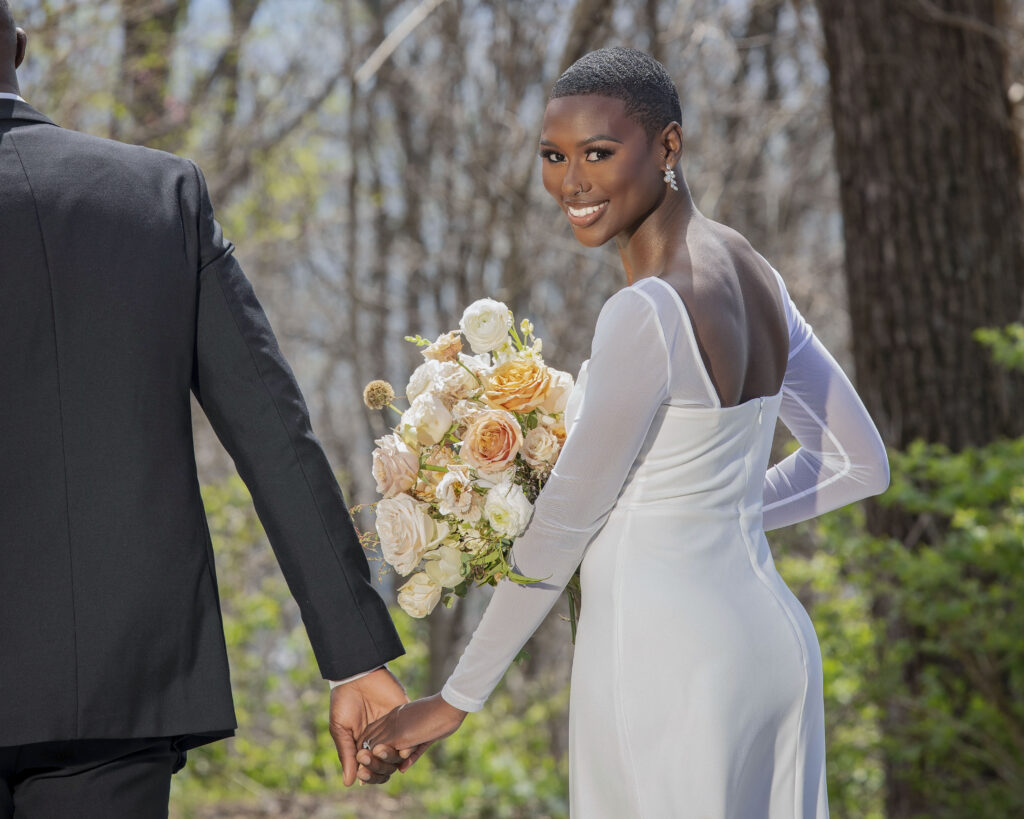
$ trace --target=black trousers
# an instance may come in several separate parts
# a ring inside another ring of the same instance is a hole
[[[78,740],[42,743],[0,748],[0,819],[154,819],[167,819],[171,775],[185,764],[185,752],[179,749],[176,737],[150,739],[102,740]]]

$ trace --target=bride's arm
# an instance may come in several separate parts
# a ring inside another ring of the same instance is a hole
[[[657,409],[667,397],[669,359],[658,315],[648,296],[628,288],[610,298],[597,322],[583,404],[553,472],[538,499],[529,528],[514,544],[513,555],[518,572],[545,581],[526,586],[500,582],[471,640],[440,696],[461,711],[478,711],[524,644],[544,619],[579,564],[590,540],[604,523],[641,448]]]
[[[797,523],[863,498],[883,492],[888,487],[889,471],[884,444],[870,416],[846,375],[814,334],[785,293],[790,331],[790,356],[784,381],[780,418],[800,444],[800,449],[767,471],[764,486],[764,529],[769,530]]]

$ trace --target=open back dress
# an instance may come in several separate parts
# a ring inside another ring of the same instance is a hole
[[[687,308],[674,288],[659,278],[645,278],[618,292],[604,306],[596,326],[591,358],[584,364],[566,414],[569,433],[557,465],[537,502],[530,526],[512,548],[518,571],[545,581],[527,586],[501,583],[442,695],[452,706],[477,711],[582,561],[583,605],[575,649],[570,698],[570,813],[578,819],[822,819],[828,815],[821,658],[812,622],[775,567],[764,531],[797,522],[885,489],[889,478],[885,451],[874,425],[847,378],[804,321],[775,273],[787,314],[790,352],[781,391],[723,408],[702,360]],[[768,470],[773,433],[779,416],[801,445],[795,453]]]

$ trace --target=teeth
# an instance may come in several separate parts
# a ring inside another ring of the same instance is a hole
[[[607,203],[606,202],[598,205],[581,208],[577,208],[570,206],[567,207],[569,214],[577,218],[583,217],[597,212],[603,208]]]

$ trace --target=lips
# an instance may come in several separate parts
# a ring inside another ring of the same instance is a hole
[[[566,212],[569,219],[570,223],[577,227],[587,227],[591,225],[599,219],[605,210],[608,204],[608,200],[591,203],[566,203]]]

